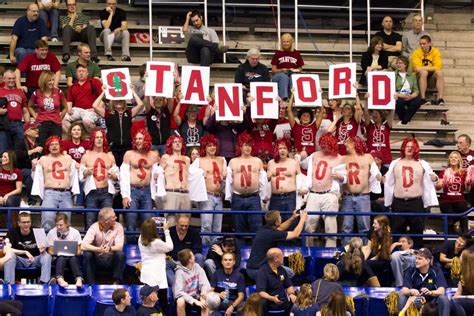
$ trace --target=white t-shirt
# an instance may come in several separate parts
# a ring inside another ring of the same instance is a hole
[[[69,227],[69,232],[65,238],[63,239],[59,238],[57,232],[57,228],[55,227],[49,231],[47,235],[47,239],[48,247],[50,247],[54,246],[54,241],[58,240],[73,241],[77,241],[79,245],[81,244],[82,240],[80,233],[78,230],[72,227]]]

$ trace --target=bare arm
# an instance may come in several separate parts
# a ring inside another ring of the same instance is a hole
[[[14,53],[17,45],[18,37],[12,33],[10,41],[9,53],[10,57],[10,61],[12,64],[16,64],[16,58]],[[19,81],[18,75],[17,78]]]
[[[292,127],[292,129],[296,122],[295,117],[293,112],[294,94],[292,93],[288,101],[288,110],[287,108],[288,116],[288,120],[291,127]]]
[[[55,73],[54,78],[54,87],[58,87],[61,74],[61,71],[59,70]]]
[[[356,98],[355,109],[354,118],[356,121],[359,125],[362,119],[363,113],[359,96],[360,95],[356,94]]]
[[[29,102],[28,100],[27,108],[30,115],[32,117],[36,120],[37,115],[34,110],[33,105],[33,100],[30,98]]]
[[[143,110],[144,105],[142,100],[140,98],[136,93],[135,90],[132,90],[132,92],[134,99],[136,103],[136,104],[132,109],[131,111],[132,117],[135,117],[139,112]]]
[[[302,231],[306,220],[308,216],[306,211],[305,210],[301,210],[300,215],[300,219],[298,223],[298,224],[293,231],[288,232],[287,239],[288,240],[290,240],[295,239],[299,237]]]
[[[178,97],[178,102],[176,107],[173,113],[173,117],[175,122],[177,126],[180,126],[182,122],[182,120],[179,114],[180,113],[181,103],[180,99]]]

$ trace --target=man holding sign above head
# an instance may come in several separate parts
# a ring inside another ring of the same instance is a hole
[[[198,63],[202,66],[209,66],[214,61],[218,54],[224,53],[228,50],[228,46],[219,46],[219,39],[214,29],[208,27],[203,24],[203,15],[197,10],[189,11],[186,16],[186,20],[183,26],[183,32],[191,33],[186,50],[186,56],[189,63]]]
[[[263,168],[263,162],[258,158],[251,155],[254,142],[250,134],[244,132],[238,136],[236,148],[236,157],[231,160],[227,169],[226,188],[226,200],[231,201],[231,210],[248,211],[248,214],[237,214],[233,215],[234,223],[236,232],[245,232],[247,228],[252,232],[256,232],[259,227],[262,226],[262,215],[256,212],[251,211],[261,211],[261,200],[267,200],[265,191],[267,184],[267,176]]]
[[[288,100],[288,95],[291,84],[291,75],[294,73],[299,73],[302,71],[304,63],[303,59],[299,51],[294,48],[294,42],[293,38],[290,34],[286,33],[281,36],[281,50],[279,50],[273,55],[271,63],[272,65],[272,82],[278,82],[278,91],[280,98],[284,101]]]

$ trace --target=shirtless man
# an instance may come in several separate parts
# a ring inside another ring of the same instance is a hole
[[[86,208],[101,209],[107,207],[112,207],[113,203],[113,194],[115,194],[115,188],[114,184],[118,179],[118,168],[116,165],[115,159],[112,153],[108,151],[108,144],[105,130],[101,129],[94,129],[90,135],[91,141],[93,144],[91,150],[87,151],[85,155],[81,158],[81,167],[79,175],[81,181],[84,181],[85,205]],[[93,223],[97,221],[97,214],[94,212],[86,212],[86,229],[88,229]]]
[[[68,155],[62,154],[61,143],[61,139],[56,136],[50,136],[45,143],[45,150],[44,155],[39,160],[33,171],[34,171],[32,195],[40,196],[43,201],[42,208],[58,208],[62,210],[72,208],[72,195],[79,194],[79,187],[77,170],[74,160]],[[47,232],[55,226],[55,222],[56,212],[52,211],[42,211],[41,224],[45,231]],[[62,212],[66,214],[70,217],[70,212]]]
[[[400,157],[391,163],[388,171],[385,176],[384,187],[385,207],[391,207],[393,213],[424,213],[426,208],[438,205],[437,197],[434,183],[438,180],[438,178],[427,162],[419,158],[419,145],[415,138],[405,138],[402,143]],[[423,234],[425,223],[425,218],[420,216],[396,216],[392,223],[392,232],[406,234],[409,225],[411,234]],[[415,248],[422,248],[422,237],[413,237]]]
[[[248,214],[234,214],[233,218],[236,232],[245,232],[246,228],[249,228],[250,232],[256,232],[262,224],[262,215],[258,212],[253,211],[261,211],[261,200],[266,200],[265,191],[265,187],[267,184],[267,175],[263,168],[263,162],[258,158],[251,156],[252,148],[254,143],[251,135],[246,132],[242,132],[237,139],[237,144],[235,149],[236,157],[231,160],[227,169],[226,188],[226,200],[231,200],[231,210],[248,211]],[[243,238],[239,239],[243,242]]]
[[[376,193],[380,193],[380,182],[378,182],[378,188],[375,190],[372,186],[372,181],[380,181],[381,175],[371,155],[366,153],[366,148],[365,141],[357,137],[350,137],[345,141],[347,155],[342,159],[346,166],[347,174],[347,181],[343,187],[343,195],[341,212],[371,212],[370,195],[370,191]],[[343,221],[342,227],[343,233],[353,233],[354,217],[356,218],[359,233],[367,234],[370,228],[370,216],[363,216],[345,215]],[[352,237],[343,237],[343,245],[347,245]],[[364,243],[366,243],[367,238],[363,237]]]
[[[198,167],[204,170],[204,175],[208,201],[201,202],[199,207],[203,210],[223,210],[222,194],[222,187],[226,174],[226,162],[224,158],[216,155],[219,151],[219,143],[218,138],[211,134],[207,134],[200,139],[200,158],[197,158],[194,163],[198,165]],[[209,214],[201,213],[201,231],[206,233],[213,232],[221,232],[223,214]],[[202,239],[203,244],[208,245],[215,243],[217,240],[217,236],[203,236]]]
[[[337,212],[339,208],[340,183],[344,182],[344,178],[340,173],[335,171],[336,167],[342,168],[341,164],[343,164],[342,157],[338,153],[338,142],[336,137],[328,133],[322,136],[319,140],[320,151],[315,152],[308,158],[308,167],[307,186],[310,191],[307,200],[306,210],[310,212]],[[315,232],[317,226],[321,216],[322,216],[326,233],[337,233],[337,220],[336,216],[320,215],[309,215],[305,227],[305,231],[309,233]],[[337,241],[336,236],[326,237],[326,247],[337,247]],[[307,241],[308,246],[313,246],[314,239],[308,236]]]
[[[300,163],[289,157],[290,141],[286,138],[281,138],[275,143],[273,159],[268,162],[267,169],[267,176],[271,186],[271,195],[269,207],[269,210],[277,210],[281,212],[292,212],[296,209],[297,193],[297,180],[297,176],[301,174]],[[290,217],[291,213],[286,214],[282,214],[282,220],[284,221]],[[305,194],[306,194],[307,189],[305,192],[299,192]],[[293,224],[296,225],[297,221]]]
[[[138,209],[152,211],[153,205],[150,184],[150,180],[152,177],[152,165],[159,163],[159,155],[154,151],[150,151],[151,145],[151,137],[147,130],[143,128],[137,131],[132,139],[132,149],[126,152],[123,159],[123,163],[120,168],[120,184],[123,208],[128,208],[134,210]],[[127,231],[133,231],[138,229],[137,219],[139,216],[141,222],[154,216],[154,214],[150,212],[137,213],[133,212],[126,212],[125,217]],[[134,237],[133,239],[128,241],[134,241]]]
[[[166,145],[166,154],[161,157],[160,166],[164,171],[164,185],[166,192],[163,203],[163,209],[168,210],[191,210],[191,201],[189,195],[189,185],[188,180],[190,161],[189,157],[185,156],[185,144],[184,139],[176,135],[173,135],[168,138]],[[171,227],[175,225],[175,214],[170,214],[167,219]]]

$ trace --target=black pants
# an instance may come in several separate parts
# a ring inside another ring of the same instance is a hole
[[[278,305],[265,299],[261,299],[263,311],[264,311],[264,315],[268,315],[269,311],[273,311],[284,310],[284,315],[289,315],[293,304],[291,301],[287,300],[283,301],[283,303]]]
[[[44,147],[45,143],[46,140],[51,136],[58,136],[60,139],[62,136],[62,132],[61,125],[59,125],[51,121],[44,121],[46,122],[42,122],[39,126],[39,136],[38,141],[39,145]]]
[[[101,255],[88,251],[84,251],[83,255],[84,257],[84,266],[87,284],[95,284],[95,273],[97,268],[108,271],[112,271],[113,281],[121,282],[123,278],[123,274],[125,267],[125,255],[123,251],[115,251],[110,255],[105,256]]]
[[[64,276],[65,268],[68,262],[70,266],[75,279],[79,277],[83,279],[83,275],[80,264],[80,260],[78,256],[58,256],[56,259],[56,272],[55,274],[57,278],[64,278]]]
[[[406,124],[411,121],[412,118],[420,107],[421,105],[421,101],[420,97],[417,97],[413,99],[408,101],[403,100],[399,98],[396,102],[396,113],[402,123],[402,124]]]
[[[440,209],[442,213],[451,214],[457,214],[465,212],[467,209],[467,202],[463,201],[464,202],[440,202]],[[465,215],[460,217],[450,217],[448,221],[448,229],[449,233],[454,233],[454,224],[459,220],[462,233],[468,232],[468,219]]]
[[[89,45],[91,52],[91,56],[97,56],[96,39],[97,35],[95,29],[92,25],[89,25],[85,28],[80,31],[82,32],[77,32],[70,26],[68,25],[62,29],[63,53],[71,54],[70,49],[70,45],[72,41],[79,41],[83,43],[87,43]]]
[[[218,54],[218,43],[214,43],[207,40],[205,40],[198,36],[191,36],[186,49],[186,55],[188,62],[196,64],[198,63],[202,66],[208,66],[213,62],[215,54]]]
[[[422,234],[425,226],[425,217],[419,216],[394,216],[391,220],[393,231],[394,233],[407,234],[407,227],[409,225],[411,234]],[[400,199],[394,197],[392,204],[392,212],[397,213],[424,213],[425,211],[423,204],[423,201],[421,197],[406,200]],[[421,248],[423,243],[423,237],[413,237],[415,248]]]

